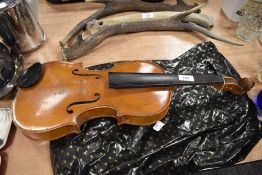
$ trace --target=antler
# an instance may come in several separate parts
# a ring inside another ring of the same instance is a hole
[[[177,4],[174,5],[163,2],[155,3],[146,2],[139,0],[86,0],[86,2],[102,3],[106,5],[105,6],[104,8],[96,12],[76,25],[65,37],[60,43],[61,47],[65,46],[69,41],[83,30],[84,30],[88,22],[90,22],[95,19],[99,19],[103,17],[111,15],[122,12],[133,11],[149,12],[152,11],[184,11],[192,8],[197,6],[197,4],[190,5],[186,4],[183,0],[177,0]]]
[[[193,18],[188,16],[199,9],[205,4],[203,4],[194,8],[184,12],[169,12],[163,13],[159,12],[151,13],[153,17],[145,18],[140,14],[127,15],[123,17],[118,17],[113,19],[101,20],[94,20],[87,25],[87,30],[91,33],[84,41],[81,35],[79,35],[77,40],[72,47],[68,48],[62,48],[62,52],[65,60],[72,60],[77,58],[86,53],[99,44],[108,37],[119,34],[135,32],[152,31],[180,31],[185,30],[196,31],[201,33],[209,37],[228,43],[238,45],[242,45],[228,40],[218,36],[212,33],[207,29],[199,25],[209,25],[200,16],[198,20],[195,20],[200,24],[196,24],[189,21],[188,23],[182,22]]]

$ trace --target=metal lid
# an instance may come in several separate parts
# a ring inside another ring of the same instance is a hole
[[[0,12],[1,12],[9,8],[14,6],[16,4],[17,0],[0,0]]]

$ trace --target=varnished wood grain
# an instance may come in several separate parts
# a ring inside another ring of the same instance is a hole
[[[238,72],[244,77],[255,78],[258,70],[258,63],[262,61],[262,48],[258,41],[244,42],[245,46],[241,47],[229,45],[221,42],[210,39],[200,34],[193,32],[145,32],[139,33],[122,35],[111,37],[103,42],[90,53],[83,57],[74,61],[75,63],[83,61],[85,66],[89,66],[107,62],[129,60],[173,59],[180,55],[195,45],[203,41],[212,40],[219,50],[231,63]],[[39,21],[47,36],[47,40],[40,49],[31,54],[26,55],[25,62],[26,67],[37,61],[42,63],[57,60],[61,60],[62,56],[60,51],[59,42],[67,33],[74,26],[80,21],[103,6],[102,5],[81,3],[61,5],[55,5],[48,3],[44,0],[40,0],[40,6]],[[41,175],[51,175],[52,173],[48,141],[38,141],[32,140],[23,135],[19,129],[15,131],[13,126],[12,133],[15,135],[9,139],[10,144],[3,150],[7,166],[5,169],[5,174],[10,175],[32,175],[36,174]],[[220,35],[238,42],[243,42],[237,38],[235,31],[237,24],[227,20],[221,10],[221,5],[222,1],[209,0],[207,5],[202,9],[202,13],[206,14],[214,18],[215,26],[213,31]],[[255,160],[262,159],[262,142],[259,142],[247,157],[245,162]],[[262,87],[262,84],[256,81],[257,85],[248,93],[251,98],[255,97],[258,92]],[[0,106],[10,106],[10,100],[0,101]],[[203,3],[203,0],[198,1]]]
[[[82,64],[76,64],[61,62],[49,62],[43,65],[43,76],[35,86],[18,90],[13,107],[14,124],[28,136],[35,139],[50,140],[57,139],[72,133],[79,133],[81,124],[95,118],[109,116],[115,118],[118,124],[147,125],[155,123],[163,118],[166,114],[169,107],[172,92],[172,88],[168,87],[164,88],[154,88],[116,89],[108,87],[109,82],[108,71],[117,72],[158,73],[164,73],[164,70],[158,65],[154,63],[145,61],[134,61],[115,64],[112,69],[99,71],[89,70],[83,70]],[[80,70],[74,73],[83,76],[77,76],[73,74],[74,70]],[[31,108],[25,108],[25,106],[31,106]]]

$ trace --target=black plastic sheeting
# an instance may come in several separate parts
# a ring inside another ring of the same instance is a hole
[[[246,94],[241,96],[236,96],[229,92],[225,92],[219,91],[210,86],[202,85],[195,86],[185,86],[177,88],[173,93],[172,101],[168,113],[161,121],[165,124],[160,131],[154,131],[153,125],[145,126],[118,125],[114,119],[108,118],[95,119],[84,124],[81,128],[81,133],[67,136],[50,143],[52,163],[54,174],[61,175],[69,174],[74,175],[119,174],[138,175],[143,174],[190,174],[195,171],[210,168],[228,166],[243,160],[260,138],[260,124],[257,118],[257,114],[256,107]],[[172,60],[154,61],[169,73],[180,74],[215,74],[231,76],[239,80],[240,76],[227,60],[218,51],[213,43],[208,42],[197,45],[179,57]],[[89,69],[103,69],[110,68],[113,64],[97,65]]]
[[[262,160],[260,160],[258,161],[249,162],[245,163],[237,164],[233,166],[220,168],[203,171],[199,172],[193,175],[261,175],[262,165]]]

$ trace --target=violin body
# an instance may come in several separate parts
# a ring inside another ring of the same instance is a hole
[[[82,64],[76,64],[61,62],[51,62],[43,64],[43,72],[39,82],[31,87],[18,89],[17,95],[13,105],[14,123],[22,130],[25,135],[35,139],[42,139],[51,140],[59,138],[72,133],[79,133],[81,125],[91,119],[102,117],[112,117],[116,119],[119,124],[146,125],[154,123],[164,117],[168,110],[173,88],[169,87],[161,87],[125,89],[115,89],[109,88],[108,77],[109,71],[118,72],[155,73],[164,73],[164,71],[156,64],[150,62],[140,61],[117,63],[112,69],[99,71],[97,70],[87,70],[83,68]]]

